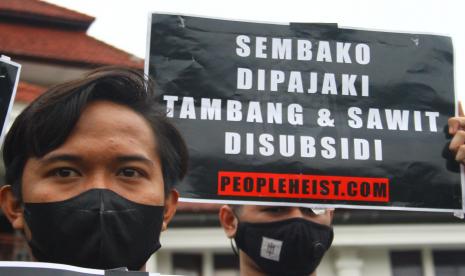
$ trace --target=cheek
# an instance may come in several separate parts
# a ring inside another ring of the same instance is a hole
[[[140,198],[141,200],[140,202],[145,204],[154,205],[164,205],[165,201],[164,190],[164,184],[163,179],[161,179],[153,183],[150,183],[150,187],[146,187],[145,192],[141,194]]]
[[[328,213],[323,215],[318,216],[312,220],[314,220],[314,221],[324,225],[330,226],[331,224],[331,215]]]
[[[152,205],[164,205],[164,182],[162,177],[156,177],[156,178],[144,180],[143,182],[136,185],[117,185],[114,187],[112,187],[112,190],[130,200],[141,204]]]
[[[51,192],[47,184],[48,183],[42,183],[41,178],[38,172],[38,169],[36,165],[36,161],[30,158],[26,163],[23,169],[23,174],[21,178],[21,189],[22,197],[24,202],[42,202],[53,201],[55,193]]]
[[[39,162],[34,159],[29,159],[24,167],[21,182],[21,186],[23,201],[30,203],[53,202],[65,200],[75,196],[81,193],[85,190],[85,185],[63,185],[63,183],[46,176],[47,170],[40,166]]]
[[[162,173],[160,170],[156,175],[156,177],[152,179],[153,180],[148,183],[148,185],[145,190],[146,192],[141,195],[141,199],[143,199],[144,200],[146,204],[159,205],[164,205],[165,201],[165,185]]]
[[[30,202],[32,189],[33,189],[32,182],[34,182],[34,177],[28,172],[31,172],[31,166],[30,161],[27,161],[23,169],[23,174],[21,178],[21,187],[22,199],[26,202]]]

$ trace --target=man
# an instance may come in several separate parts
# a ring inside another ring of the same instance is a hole
[[[228,238],[234,239],[239,250],[240,274],[249,276],[270,275],[316,275],[315,271],[325,252],[330,247],[333,237],[331,225],[333,210],[316,210],[307,208],[247,205],[237,206],[223,205],[220,210],[219,215],[220,222]],[[465,164],[465,119],[460,105],[459,108],[459,117],[449,118],[449,134],[453,136],[449,148],[453,153],[457,162]]]
[[[158,109],[157,100],[150,83],[143,74],[131,69],[115,68],[106,68],[92,72],[85,77],[52,88],[29,105],[16,119],[5,140],[3,157],[6,169],[6,185],[0,189],[0,199],[2,210],[14,228],[23,233],[37,261],[52,262],[101,269],[124,267],[134,270],[144,270],[147,259],[160,247],[159,238],[160,232],[165,230],[176,209],[178,194],[172,187],[175,182],[181,180],[186,172],[188,156],[186,146],[181,136]]]
[[[273,275],[302,276],[315,275],[315,271],[325,253],[329,248],[333,239],[333,231],[331,225],[334,210],[315,209],[294,207],[249,205],[233,206],[225,205],[220,208],[219,216],[220,222],[228,238],[234,239],[239,251],[240,274],[246,276]]]

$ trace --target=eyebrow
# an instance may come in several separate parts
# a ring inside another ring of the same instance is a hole
[[[49,164],[55,162],[63,161],[74,162],[84,162],[83,158],[77,155],[69,154],[53,154],[53,155],[46,157],[41,160],[42,163]],[[142,155],[138,155],[136,154],[134,155],[121,155],[116,157],[116,161],[121,163],[126,162],[134,162],[132,161],[142,162],[152,166],[154,165],[154,162],[151,160]]]
[[[127,162],[136,161],[146,163],[149,165],[153,166],[154,164],[154,162],[144,156],[140,155],[124,155],[116,157],[116,160],[119,162]]]
[[[45,157],[41,160],[40,161],[46,164],[61,161],[82,162],[83,159],[80,157],[76,155],[70,154],[53,154],[53,155],[46,157]]]

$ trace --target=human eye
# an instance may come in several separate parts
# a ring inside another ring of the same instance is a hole
[[[50,173],[51,176],[62,178],[66,178],[77,177],[81,175],[78,171],[72,168],[64,167],[60,168],[57,168],[52,170]]]
[[[142,170],[134,168],[123,168],[118,171],[117,175],[120,176],[127,178],[137,178],[145,176],[144,172]]]

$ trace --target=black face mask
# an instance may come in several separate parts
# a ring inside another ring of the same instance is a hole
[[[301,218],[290,219],[266,223],[257,223],[239,222],[235,238],[237,246],[245,253],[268,275],[279,275],[298,276],[309,275],[316,270],[324,254],[329,248],[333,239],[333,231],[332,227],[320,224]]]
[[[112,191],[104,189],[92,189],[72,198],[63,201],[47,203],[24,203],[24,210],[25,220],[31,231],[32,239],[28,242],[34,256],[39,261],[61,263],[78,266],[101,269],[108,269],[120,267],[126,267],[131,270],[139,270],[153,253],[160,248],[159,238],[163,221],[164,207],[147,205],[136,203],[125,198]]]

